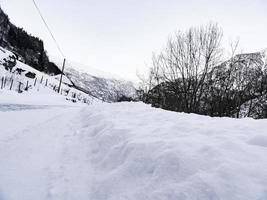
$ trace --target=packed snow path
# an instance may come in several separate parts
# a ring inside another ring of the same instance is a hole
[[[2,106],[0,110],[0,200],[127,200],[178,200],[189,199],[212,200],[223,199],[227,200],[246,199],[266,200],[267,194],[267,120],[213,118],[191,114],[175,113],[152,108],[140,103],[119,103],[117,104],[101,104],[84,107],[56,106],[44,106],[38,107],[11,105]]]
[[[90,143],[84,139],[81,130],[82,125],[80,124],[81,120],[79,113],[80,108],[59,108],[51,106],[46,106],[46,109],[32,110],[37,106],[27,106],[26,110],[21,110],[16,112],[5,112],[1,113],[1,125],[0,156],[0,200],[19,200],[50,199],[61,200],[74,199],[89,199],[90,185],[90,164],[88,155],[90,154]],[[10,109],[13,110],[14,106],[10,105]],[[16,105],[15,108],[21,107]],[[22,109],[26,106],[21,106]]]

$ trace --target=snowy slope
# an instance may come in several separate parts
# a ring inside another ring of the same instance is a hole
[[[267,95],[266,86],[264,86],[264,81],[263,84],[261,87],[265,88],[261,93],[257,93],[254,99],[249,100],[241,105],[241,109],[239,115],[242,117],[252,117],[256,119],[267,118]],[[267,49],[264,50],[258,53],[260,56],[260,60],[262,64],[261,67],[262,72],[266,74],[267,74]],[[256,80],[260,80],[261,77],[259,76],[256,77],[254,76]],[[265,75],[265,79],[267,78]],[[253,69],[253,64],[252,67]]]
[[[99,100],[83,92],[78,90],[73,87],[73,83],[64,75],[62,81],[61,90],[60,95],[56,93],[59,83],[60,75],[52,76],[46,74],[35,69],[30,66],[25,64],[18,60],[16,60],[16,56],[11,52],[1,47],[0,48],[0,95],[0,101],[4,99],[10,99],[9,96],[13,96],[12,93],[25,93],[22,95],[15,95],[19,98],[22,97],[31,96],[33,100],[37,95],[37,99],[41,100],[39,97],[43,96],[43,102],[49,101],[52,102],[50,97],[52,98],[61,96],[61,99],[69,100],[77,102],[78,101],[82,102],[91,103],[95,102]]]
[[[117,103],[115,104],[97,104],[87,107],[36,107],[30,110],[26,107],[19,110],[8,111],[0,111],[1,128],[0,137],[0,199],[9,200],[27,200],[31,199],[46,200],[71,200],[75,199],[84,200],[90,199],[95,200],[191,200],[218,200],[248,200],[255,199],[260,200],[267,199],[267,120],[214,118],[191,114],[177,113],[156,109],[141,103]]]
[[[65,74],[74,84],[80,88],[82,88],[87,91],[94,96],[107,102],[113,102],[118,100],[121,96],[125,96],[133,98],[137,97],[136,96],[136,90],[132,82],[123,80],[121,80],[114,78],[108,78],[105,76],[100,76],[102,75],[97,76],[89,74],[90,73],[80,72],[72,68],[66,68]]]
[[[125,96],[133,98],[136,98],[136,90],[133,82],[126,80],[122,77],[96,69],[92,67],[75,62],[66,59],[65,69],[64,71],[67,77],[79,88],[104,101],[109,102],[113,102],[118,100],[121,96]],[[62,61],[55,57],[52,57],[53,61],[59,66],[62,66]]]
[[[265,67],[267,70],[267,48],[263,50],[262,52],[263,58],[263,62],[265,63]]]

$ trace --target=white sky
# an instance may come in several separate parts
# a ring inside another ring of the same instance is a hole
[[[267,0],[153,0],[36,0],[36,1],[65,54],[67,59],[75,61],[95,68],[104,71],[119,75],[131,79],[135,79],[137,70],[141,72],[146,70],[150,64],[152,52],[157,51],[163,48],[169,35],[180,29],[183,30],[195,25],[205,24],[211,21],[217,22],[223,28],[224,34],[224,44],[226,45],[232,40],[240,37],[240,48],[245,52],[250,52],[262,50],[267,48]],[[33,5],[32,0],[0,0],[0,5],[9,16],[12,22],[18,26],[22,27],[28,32],[43,39],[45,43],[45,47],[49,54],[55,56],[60,56],[51,38],[44,26]]]

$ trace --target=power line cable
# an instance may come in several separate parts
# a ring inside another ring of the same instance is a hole
[[[65,58],[64,54],[60,47],[60,46],[52,32],[48,25],[48,24],[42,14],[36,2],[34,1],[36,0],[32,0],[33,3],[38,12],[38,13],[40,16],[43,22],[46,27],[52,38],[55,43],[58,50],[62,56],[64,58]]]
[[[58,93],[60,93],[60,90],[63,76],[65,64],[66,59],[65,58],[64,54],[59,45],[59,44],[55,38],[52,32],[43,16],[37,4],[36,4],[35,0],[32,0],[34,5],[38,12],[42,20],[51,36],[55,43],[57,48],[64,59],[63,63],[62,72],[60,76],[59,86],[58,89]]]

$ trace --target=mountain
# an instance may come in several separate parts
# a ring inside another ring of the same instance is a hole
[[[136,90],[132,82],[118,79],[111,76],[107,76],[106,74],[101,75],[99,72],[97,75],[93,75],[96,73],[85,72],[81,72],[75,69],[70,67],[66,67],[65,74],[74,84],[76,88],[84,91],[93,96],[106,102],[114,102],[122,100],[124,98],[130,100],[132,100],[136,98]]]
[[[44,48],[44,44],[42,40],[29,34],[21,28],[19,28],[10,22],[9,18],[0,7],[0,45],[6,49],[12,51],[15,55],[17,59],[28,65],[29,65],[38,70],[45,73],[50,74],[56,75],[61,73],[60,69],[53,63],[49,61],[47,54]]]
[[[223,80],[229,84],[223,89],[228,89],[228,94],[233,93],[227,96],[232,96],[232,100],[237,101],[238,107],[237,111],[233,116],[244,117],[263,118],[267,118],[267,51],[264,50],[259,52],[253,53],[249,53],[239,54],[235,56],[231,59],[225,62],[221,65],[216,68],[213,79],[218,80],[222,77],[228,77]]]
[[[56,66],[61,66],[61,63],[54,64],[54,63],[50,61],[44,48],[44,44],[42,40],[29,34],[24,30],[15,26],[15,25],[11,23],[8,16],[4,12],[0,7],[0,46],[3,47],[3,51],[7,50],[13,53],[12,54],[11,58],[14,62],[9,61],[4,63],[6,70],[12,71],[12,67],[16,66],[16,62],[19,61],[41,72],[51,75],[57,75],[61,73],[61,70]],[[82,92],[90,95],[107,102],[112,102],[124,99],[129,100],[135,98],[135,89],[132,83],[130,82],[117,79],[111,76],[107,76],[104,72],[99,72],[99,70],[94,70],[93,74],[89,73],[84,73],[74,69],[66,67],[65,75],[64,79],[67,84],[71,87],[79,90]]]
[[[252,67],[252,70],[257,71],[259,72],[257,73],[253,73],[255,74],[251,79],[252,84],[254,82],[258,82],[258,88],[259,88],[256,94],[250,99],[241,105],[241,107],[239,115],[242,117],[252,117],[256,119],[263,118],[267,118],[267,49],[264,50],[264,51],[257,53],[258,62],[261,62],[257,70],[257,65],[252,66],[248,64],[248,66]]]

